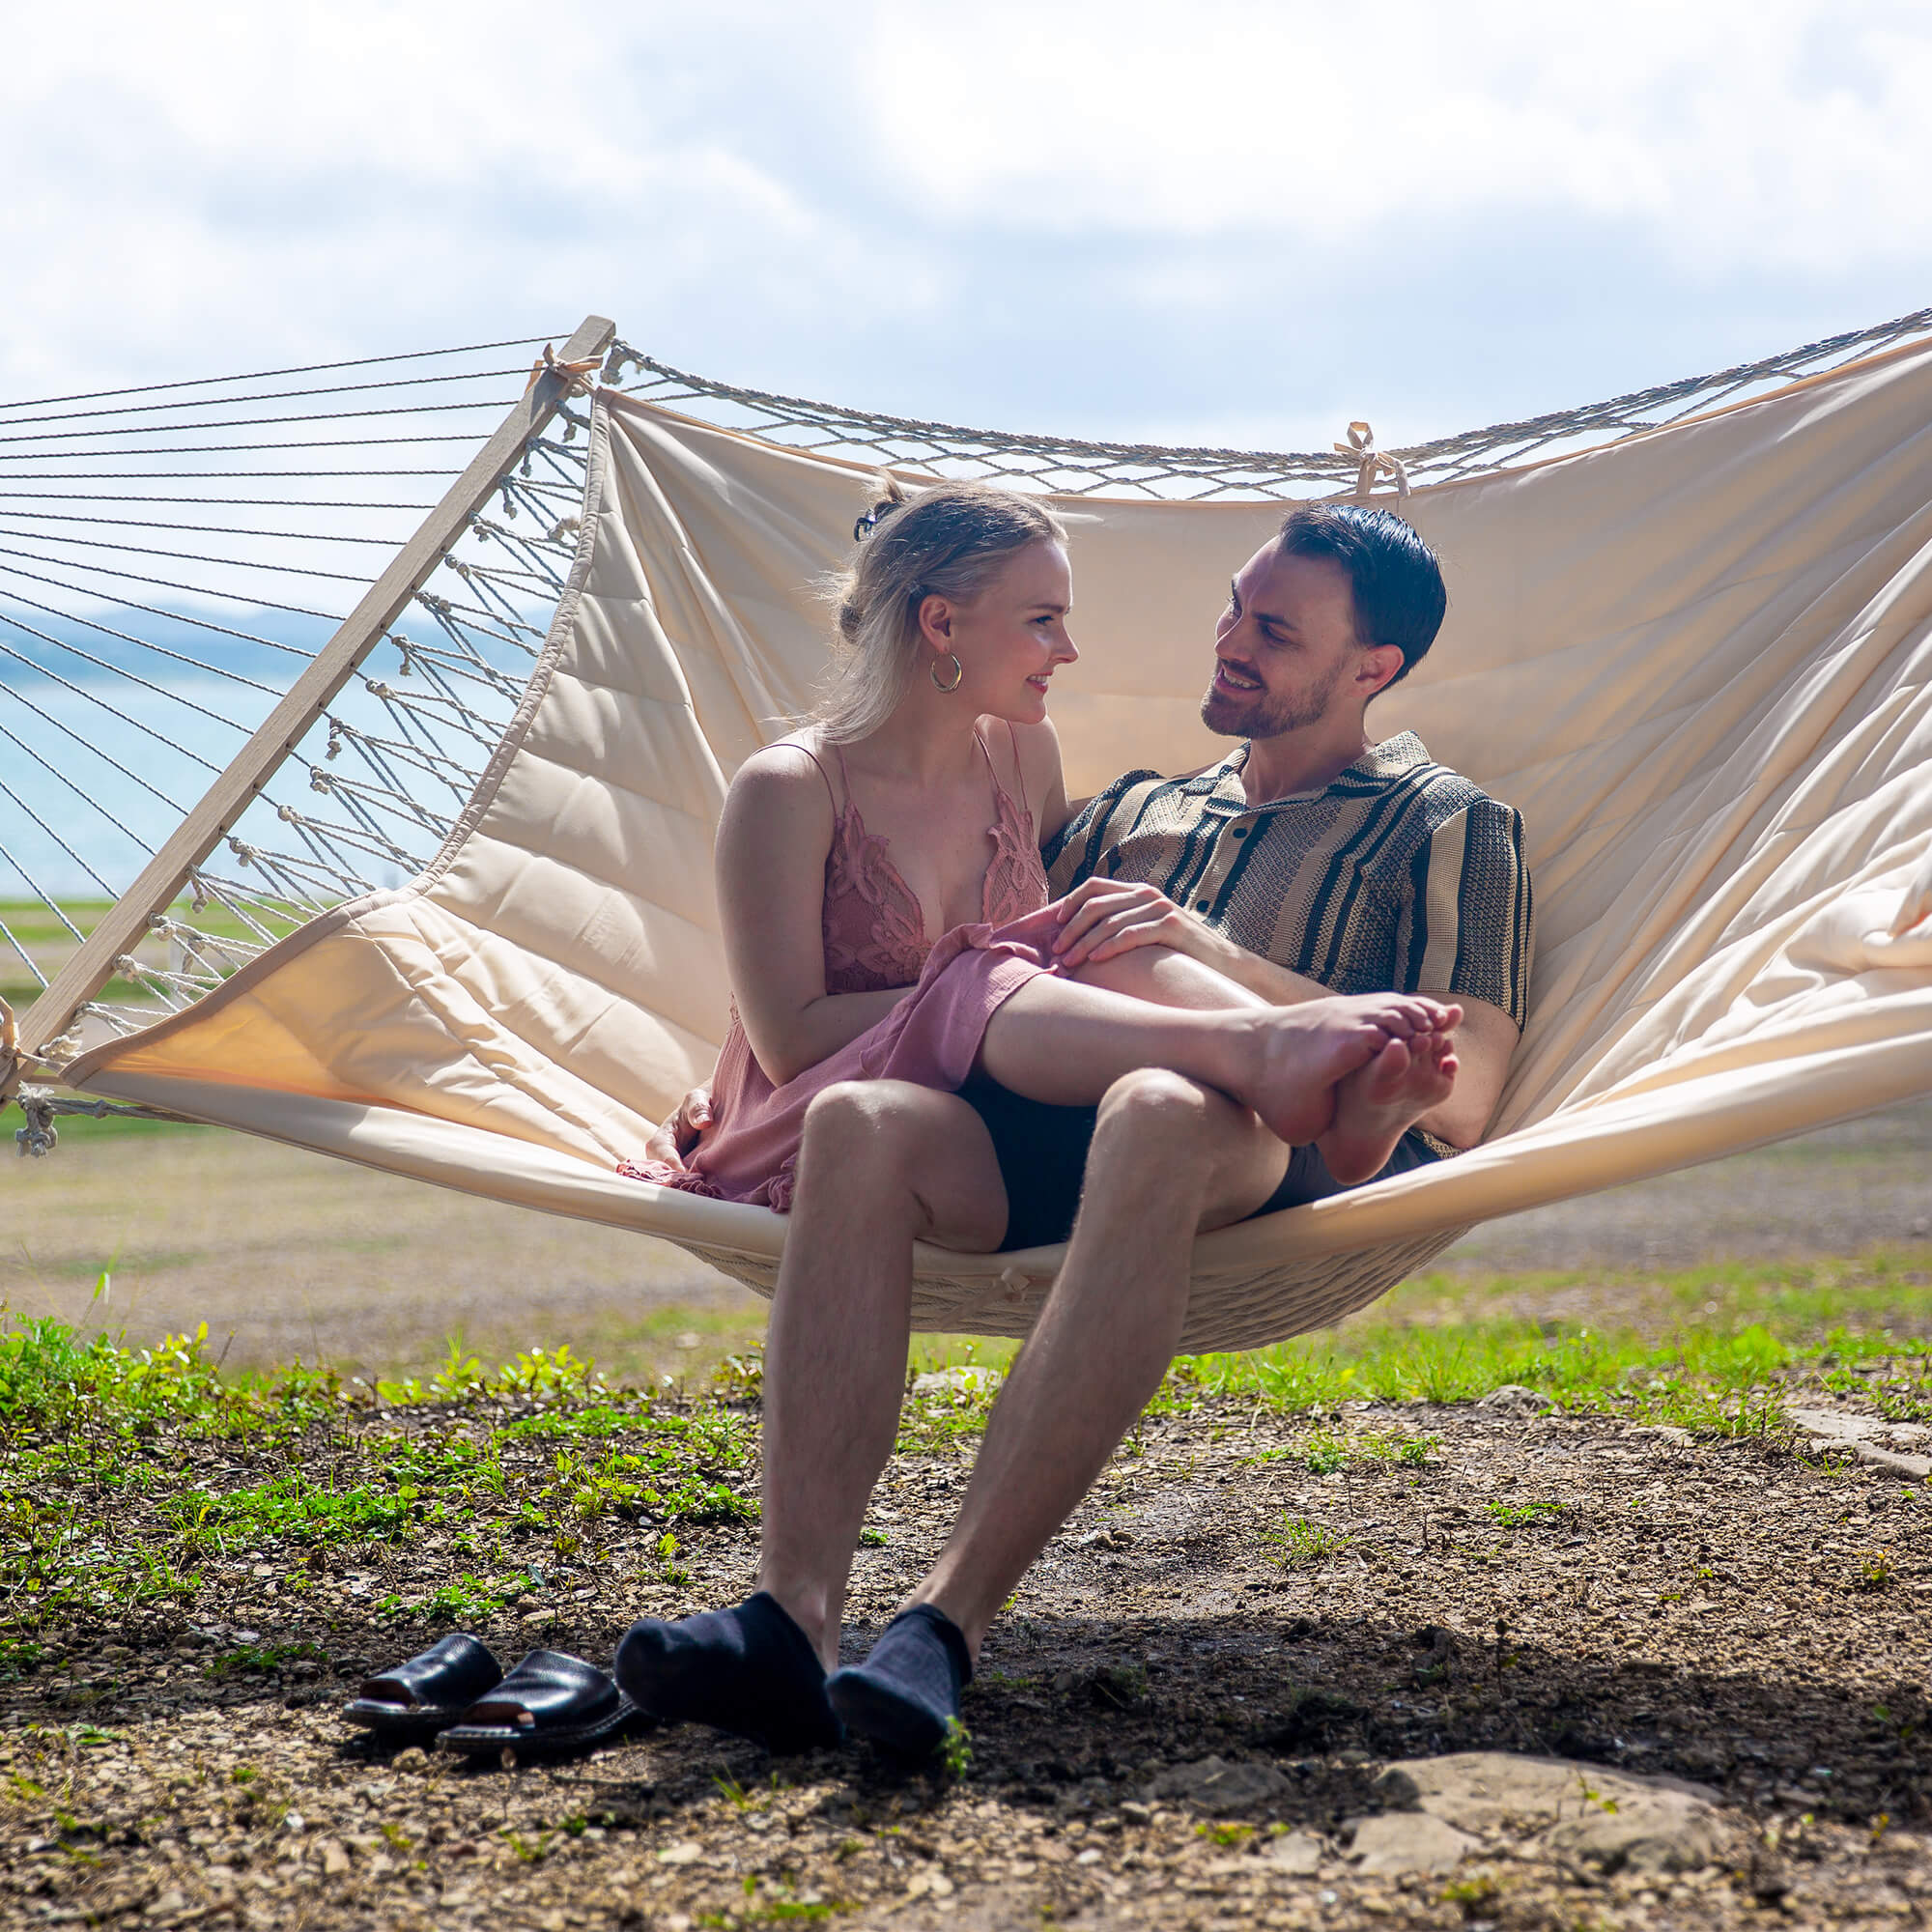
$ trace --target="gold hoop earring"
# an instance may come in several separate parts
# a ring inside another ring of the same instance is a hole
[[[928,669],[934,687],[942,693],[951,693],[957,690],[963,678],[963,665],[955,653],[948,653],[934,659]],[[952,667],[951,682],[941,682],[939,664],[949,658]]]

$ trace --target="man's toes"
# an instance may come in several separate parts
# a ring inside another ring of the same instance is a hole
[[[1393,1099],[1410,1073],[1414,1059],[1407,1041],[1391,1037],[1367,1065],[1363,1096],[1370,1104],[1384,1104]]]

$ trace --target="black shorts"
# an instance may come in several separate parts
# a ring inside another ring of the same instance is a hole
[[[992,1139],[1008,1199],[1009,1218],[1001,1252],[1065,1241],[1073,1225],[1097,1112],[1096,1108],[1053,1106],[1027,1099],[980,1076],[960,1091],[983,1121]],[[1293,1148],[1282,1181],[1255,1214],[1268,1213],[1317,1201],[1346,1190],[1331,1175],[1317,1147]],[[1408,1172],[1441,1157],[1412,1129],[1400,1139],[1389,1160],[1373,1179]]]

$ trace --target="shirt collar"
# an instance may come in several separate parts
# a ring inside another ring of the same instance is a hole
[[[1420,737],[1412,731],[1404,731],[1375,746],[1338,774],[1326,786],[1311,791],[1289,794],[1251,809],[1264,810],[1275,805],[1308,801],[1340,789],[1385,788],[1430,758]],[[1251,742],[1245,741],[1211,772],[1215,795],[1232,791],[1239,810],[1248,810],[1239,780],[1250,753]]]

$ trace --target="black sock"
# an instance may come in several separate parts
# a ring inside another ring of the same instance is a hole
[[[966,1641],[957,1627],[936,1606],[922,1604],[898,1615],[884,1629],[863,1664],[838,1670],[827,1681],[826,1693],[832,1707],[848,1730],[898,1754],[922,1758],[939,1747],[959,1719],[961,1690],[974,1674]]]
[[[696,1615],[671,1624],[648,1618],[636,1622],[619,1644],[614,1665],[615,1678],[641,1710],[665,1722],[696,1721],[760,1741],[775,1752],[804,1750],[839,1742],[839,1726],[826,1699],[824,1669],[805,1634],[773,1597],[761,1590],[736,1608]]]

